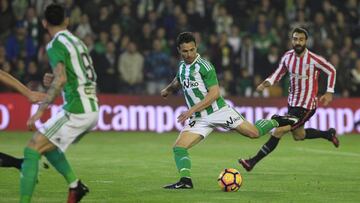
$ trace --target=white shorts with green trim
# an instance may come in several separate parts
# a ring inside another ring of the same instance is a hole
[[[44,135],[55,145],[64,152],[66,151],[70,144],[79,140],[85,134],[96,126],[98,120],[99,114],[98,112],[93,112],[80,114],[76,114],[70,113],[62,109],[58,114],[46,121],[43,126],[38,130]]]
[[[197,134],[199,134],[205,138],[206,137],[216,128],[220,127],[225,129],[229,129],[230,130],[235,128],[241,124],[245,119],[244,117],[233,108],[228,106],[225,106],[219,110],[207,116],[203,117],[197,117],[199,118],[194,117],[189,120],[188,124],[183,128],[181,132],[189,131],[190,132]]]

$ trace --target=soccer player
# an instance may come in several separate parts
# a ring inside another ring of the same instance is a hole
[[[179,64],[177,75],[169,85],[161,91],[161,96],[165,98],[171,93],[182,87],[186,102],[189,108],[186,112],[184,112],[177,118],[180,123],[184,122],[189,118],[191,118],[179,135],[173,147],[173,151],[176,165],[180,175],[180,181],[163,187],[166,189],[189,189],[193,188],[190,171],[191,171],[191,161],[189,156],[188,149],[192,147],[208,136],[212,132],[215,127],[221,127],[234,130],[241,134],[251,138],[257,138],[265,134],[275,127],[292,124],[295,121],[288,117],[275,116],[273,120],[260,120],[254,125],[245,120],[245,118],[232,108],[227,105],[220,93],[216,72],[214,67],[211,63],[200,56],[197,52],[196,42],[192,33],[188,32],[184,32],[179,34],[176,41],[177,49],[183,60]]]
[[[46,94],[39,92],[32,91],[15,78],[6,72],[2,70],[0,70],[0,82],[14,89],[26,97],[31,103],[35,103],[40,101],[44,99]],[[14,157],[10,155],[3,153],[0,152],[0,167],[14,167],[20,170],[23,159]]]
[[[52,39],[47,46],[47,52],[54,77],[50,87],[47,92],[47,96],[42,102],[37,111],[27,122],[28,129],[35,129],[35,122],[40,119],[44,112],[59,94],[63,91],[64,99],[63,109],[57,115],[45,122],[44,126],[37,130],[27,145],[24,150],[24,160],[21,170],[20,193],[20,203],[30,202],[35,186],[38,170],[38,163],[41,156],[44,155],[57,171],[64,176],[69,186],[68,203],[79,202],[89,190],[78,178],[75,174],[66,158],[64,153],[71,143],[79,140],[83,135],[94,127],[98,120],[98,106],[96,92],[96,76],[88,50],[84,43],[66,29],[70,19],[65,17],[65,10],[63,6],[53,3],[46,7],[42,24],[52,37]]]
[[[270,138],[261,148],[258,152],[257,155],[249,159],[239,159],[239,163],[248,171],[251,171],[254,166],[263,158],[273,151],[277,146],[281,137],[287,132],[291,132],[296,141],[307,139],[323,138],[331,142],[335,147],[339,147],[339,141],[336,135],[336,131],[333,127],[326,131],[322,131],[311,128],[304,129],[304,125],[315,113],[318,102],[317,96],[318,90],[318,76],[320,70],[328,75],[327,85],[327,89],[325,94],[321,96],[319,100],[326,106],[332,101],[335,85],[336,71],[334,67],[322,57],[308,50],[306,47],[308,36],[308,32],[303,28],[297,27],[292,32],[292,43],[293,49],[286,52],[283,56],[278,67],[273,74],[266,79],[257,87],[257,91],[262,91],[266,88],[281,80],[287,71],[290,75],[290,83],[288,101],[288,114],[298,118],[300,120],[292,125],[286,126],[276,129],[272,136]]]

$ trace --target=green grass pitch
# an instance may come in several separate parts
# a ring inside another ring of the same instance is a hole
[[[68,158],[77,174],[90,188],[90,194],[81,202],[104,203],[135,203],[150,202],[154,203],[169,202],[203,203],[242,202],[295,202],[304,202],[308,203],[321,202],[360,202],[360,135],[344,136],[340,137],[341,144],[339,149],[334,148],[330,142],[321,139],[296,142],[289,136],[283,138],[276,150],[259,164],[252,172],[248,173],[237,164],[237,159],[255,154],[268,137],[266,136],[256,140],[251,140],[233,133],[213,133],[207,139],[190,150],[190,154],[192,161],[192,173],[195,190],[187,190],[170,191],[160,188],[164,185],[178,180],[178,176],[173,159],[171,147],[178,133],[159,134],[140,132],[94,132],[84,137],[79,144],[71,146],[67,153]],[[67,186],[64,179],[52,167],[48,170],[40,169],[39,180],[33,198],[33,203],[61,203],[66,202],[67,192]],[[7,203],[18,202],[19,180],[19,173],[14,169],[0,168],[0,203]],[[220,191],[217,182],[217,177],[221,170],[227,167],[233,167],[238,169],[242,174],[244,181],[242,186],[238,192],[228,193]],[[0,151],[18,156],[22,154],[23,147],[32,134],[28,133],[1,132],[0,137]]]

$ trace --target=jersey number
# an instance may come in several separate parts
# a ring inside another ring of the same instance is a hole
[[[82,53],[81,55],[84,65],[85,65],[86,77],[90,80],[94,82],[95,82],[96,78],[96,73],[95,73],[91,58],[90,57],[87,53]]]

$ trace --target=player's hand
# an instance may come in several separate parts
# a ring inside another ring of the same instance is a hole
[[[191,111],[191,110],[187,110],[189,111],[186,111],[180,114],[177,118],[177,122],[182,123],[186,121],[187,119],[191,117],[194,112]]]
[[[320,102],[323,103],[324,106],[327,106],[333,99],[333,94],[329,92],[326,93],[320,97]]]
[[[28,95],[28,100],[32,103],[37,103],[44,100],[46,96],[46,94],[44,93],[33,91],[31,91],[29,97]]]
[[[160,91],[162,92],[160,93],[162,97],[166,99],[169,94],[169,92],[166,88]]]
[[[29,130],[33,131],[36,130],[35,122],[40,119],[43,113],[43,111],[38,111],[32,116],[31,116],[27,122],[27,126]]]
[[[266,81],[264,81],[259,85],[257,86],[256,91],[258,92],[262,92],[265,88],[270,86],[270,83],[269,82],[265,80]]]
[[[265,87],[262,82],[261,84],[257,86],[256,91],[258,92],[262,92],[265,88]]]
[[[45,73],[44,77],[43,78],[43,83],[45,87],[50,87],[51,84],[54,78],[54,75],[50,73]]]

